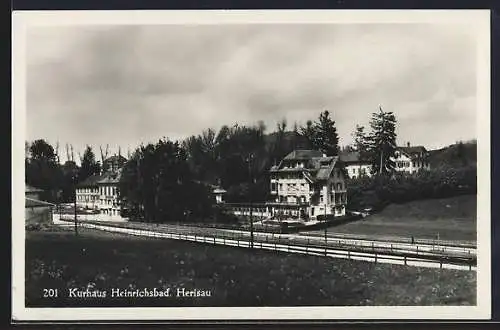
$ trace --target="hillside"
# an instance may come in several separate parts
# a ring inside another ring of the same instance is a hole
[[[476,164],[477,160],[477,144],[474,140],[473,142],[460,142],[441,149],[433,150],[429,150],[430,156],[429,155],[430,164],[431,168],[446,166],[456,167],[467,166]]]
[[[477,201],[477,195],[465,195],[448,198],[420,200],[401,204],[392,204],[388,206],[380,212],[358,221],[330,228],[332,232],[381,236],[392,236],[411,237],[429,239],[462,240],[468,240],[472,241],[476,240],[476,230],[477,222],[476,215],[477,209],[476,205]]]

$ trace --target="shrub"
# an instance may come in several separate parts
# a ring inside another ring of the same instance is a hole
[[[421,171],[412,175],[404,173],[397,173],[392,176],[386,176],[367,178],[353,179],[349,180],[348,187],[348,207],[351,209],[361,209],[369,206],[379,209],[390,203],[404,203],[414,200],[434,198],[442,198],[451,197],[464,194],[473,194],[477,192],[477,171],[476,166],[467,166],[459,168],[441,167],[428,171]]]

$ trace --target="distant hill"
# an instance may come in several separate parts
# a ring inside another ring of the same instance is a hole
[[[459,142],[444,148],[429,151],[429,159],[431,168],[434,168],[444,166],[459,167],[464,166],[475,165],[477,162],[477,141],[469,141],[467,142]]]

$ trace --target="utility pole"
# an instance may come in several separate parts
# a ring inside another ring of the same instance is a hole
[[[254,236],[253,227],[252,206],[252,198],[251,189],[253,182],[251,167],[253,156],[251,152],[248,158],[249,179],[249,191],[250,217],[250,245],[253,250],[254,244]]]
[[[384,141],[382,140],[381,148],[380,165],[379,173],[382,174],[383,174],[383,161],[384,145]],[[385,116],[381,107],[380,105],[379,108],[379,109],[382,115],[382,133],[384,132],[385,128]]]
[[[325,213],[324,211],[325,217],[325,226],[324,231],[325,249],[325,257],[327,254],[327,229],[328,225],[327,218],[327,205],[325,200]],[[326,200],[326,196],[325,194],[325,198]]]
[[[76,185],[76,173],[74,173],[73,176],[74,190],[75,194],[74,203],[74,222],[75,236],[78,236],[78,231],[77,214],[77,205],[76,200],[77,196],[76,191],[77,190]]]

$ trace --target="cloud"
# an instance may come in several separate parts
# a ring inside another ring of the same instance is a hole
[[[470,122],[475,118],[476,66],[474,34],[467,27],[405,24],[374,24],[289,25],[270,25],[150,26],[97,26],[44,28],[28,31],[28,138],[44,137],[50,140],[59,139],[76,143],[136,145],[165,136],[176,138],[198,133],[203,129],[236,122],[253,123],[263,119],[271,129],[280,118],[287,118],[290,124],[316,118],[321,110],[328,109],[333,113],[343,142],[348,143],[356,123],[367,124],[371,113],[381,104],[389,111],[394,111],[399,121],[398,131],[402,139],[435,145],[451,143],[464,132],[476,136]],[[428,135],[429,126],[434,129],[433,136]]]

